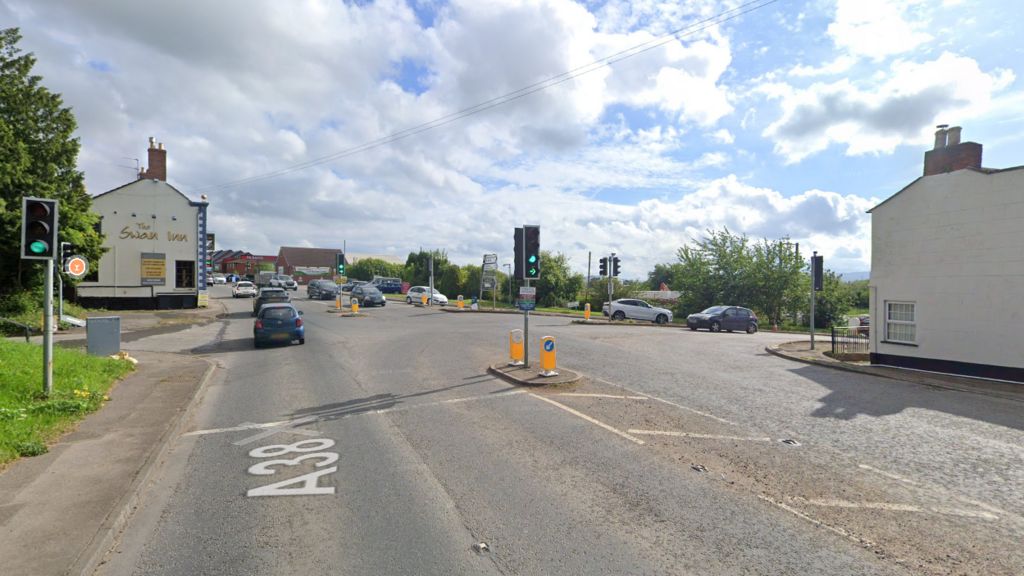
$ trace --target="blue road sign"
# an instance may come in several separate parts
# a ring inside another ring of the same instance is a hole
[[[554,350],[555,345],[554,340],[549,340],[545,341],[544,346],[545,351],[550,352]]]

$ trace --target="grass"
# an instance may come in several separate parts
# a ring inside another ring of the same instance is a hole
[[[43,396],[42,350],[40,346],[0,339],[0,467],[18,457],[38,455],[47,452],[47,445],[69,429],[87,414],[96,410],[108,399],[106,395],[113,383],[131,371],[133,367],[129,361],[89,356],[80,351],[55,347],[53,351],[53,392],[48,398]]]

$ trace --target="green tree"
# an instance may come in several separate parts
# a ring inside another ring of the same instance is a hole
[[[780,323],[788,309],[788,305],[796,301],[801,293],[801,278],[805,265],[804,261],[797,253],[794,245],[788,237],[772,241],[764,239],[753,246],[750,263],[749,279],[750,295],[749,302],[753,308],[765,314],[767,323],[773,325]]]
[[[443,274],[444,270],[449,264],[448,258],[445,252],[440,250],[428,251],[420,249],[418,252],[410,253],[407,259],[402,277],[408,281],[413,285],[429,285],[429,279],[430,275],[429,266],[431,255],[433,255],[434,265],[434,274],[435,280]]]
[[[572,272],[569,263],[569,257],[561,253],[552,254],[546,251],[541,251],[541,278],[534,284],[537,288],[537,305],[547,307],[564,306],[567,302],[579,300],[584,284],[584,278],[582,274]]]
[[[827,328],[834,325],[838,326],[845,325],[845,316],[849,310],[853,299],[847,284],[842,281],[841,276],[830,270],[826,269],[823,275],[823,290],[817,293],[817,299],[815,303],[815,323],[817,327]],[[805,292],[807,298],[809,301],[809,292]]]
[[[851,306],[858,308],[865,309],[869,308],[869,280],[860,280],[847,282],[847,287],[851,296]]]
[[[371,258],[363,258],[347,266],[346,271],[347,277],[362,280],[371,280],[374,276],[393,277],[401,278],[404,271],[404,265],[389,262],[381,259]]]
[[[449,298],[454,299],[461,293],[463,285],[467,276],[467,272],[455,264],[448,263],[443,269],[439,276],[435,275],[435,288]]]
[[[102,237],[95,229],[100,217],[91,210],[91,198],[85,190],[83,174],[76,167],[80,142],[72,137],[77,124],[70,108],[63,106],[62,98],[42,85],[42,78],[31,73],[36,61],[31,53],[23,54],[17,45],[21,38],[18,28],[0,29],[0,163],[0,259],[5,265],[0,267],[0,298],[26,288],[39,288],[43,282],[44,267],[36,262],[20,260],[21,198],[27,195],[59,200],[60,240],[72,243],[77,253],[96,263],[102,253]],[[68,277],[64,282],[75,282]]]

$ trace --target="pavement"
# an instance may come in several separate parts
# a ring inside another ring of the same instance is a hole
[[[1024,388],[1021,384],[980,378],[966,377],[887,366],[873,365],[865,361],[842,361],[827,355],[828,345],[822,341],[811,351],[809,339],[766,346],[766,351],[777,356],[804,363],[902,381],[943,389],[974,393],[1010,400],[1024,401]]]
[[[50,447],[45,455],[17,460],[0,473],[0,558],[4,558],[2,571],[5,576],[91,573],[138,503],[138,497],[151,472],[162,459],[169,439],[175,436],[204,382],[213,374],[214,365],[203,358],[156,352],[132,351],[131,356],[139,361],[135,371],[110,389],[110,401]],[[122,319],[122,342],[128,342],[156,334],[164,334],[214,322],[226,310],[219,304],[201,310],[105,312],[101,316],[119,315]],[[55,334],[54,342],[63,346],[85,345],[85,328],[75,328]]]

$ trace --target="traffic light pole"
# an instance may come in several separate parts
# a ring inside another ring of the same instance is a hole
[[[52,389],[52,371],[53,365],[52,344],[53,322],[53,282],[54,268],[55,264],[53,260],[45,261],[44,300],[43,352],[44,370],[44,395],[50,396]]]
[[[810,349],[815,351],[815,302],[816,298],[814,281],[816,272],[815,267],[817,251],[814,251],[814,255],[811,260],[810,273],[811,273],[810,292],[810,320],[809,324],[810,328]]]
[[[613,260],[616,254],[612,252],[607,261],[608,275],[608,292],[609,314],[609,321],[611,318],[611,304],[613,296],[613,284],[614,280],[613,269]]]
[[[524,367],[528,369],[530,367],[529,352],[530,348],[529,343],[529,334],[528,330],[529,322],[529,309],[524,311]],[[524,279],[526,286],[530,288],[530,279]]]

